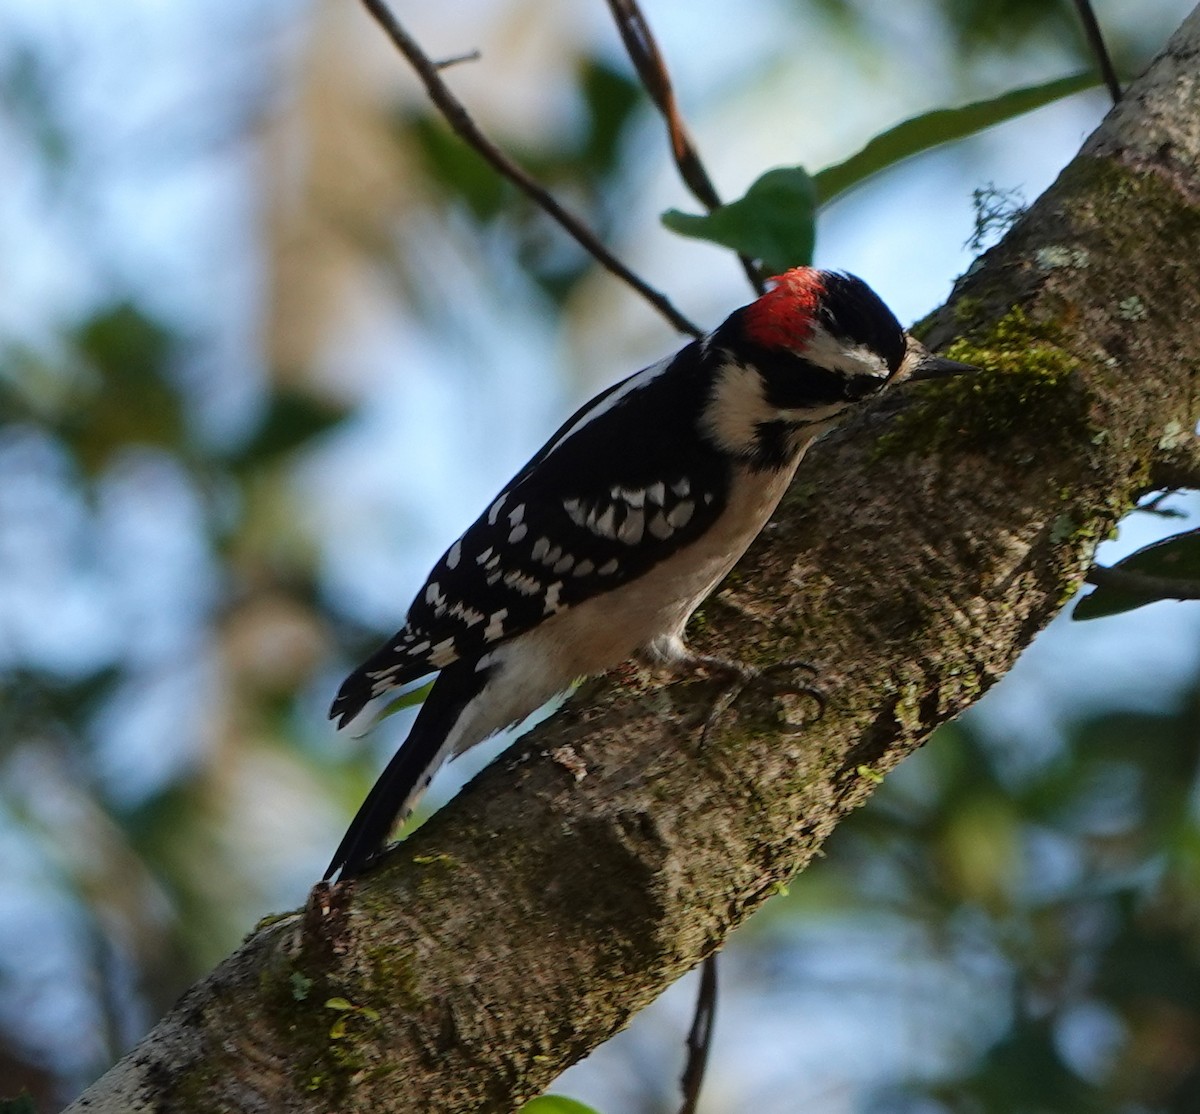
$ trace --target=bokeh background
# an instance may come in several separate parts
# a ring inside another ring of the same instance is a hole
[[[406,723],[399,715],[362,740],[335,737],[323,714],[342,673],[396,625],[430,562],[582,397],[678,345],[668,327],[446,133],[404,65],[357,4],[298,0],[8,0],[0,10],[0,833],[0,1096],[26,1088],[51,1111],[97,1076],[263,915],[299,904]],[[1161,603],[1121,617],[1051,625],[994,693],[905,764],[830,842],[825,856],[729,943],[705,1110],[890,1114],[1196,1113],[1200,1099],[1200,605]],[[1070,3],[1038,0],[750,0],[736,7],[645,0],[717,188],[733,198],[770,165],[827,166],[903,117],[1071,73],[1088,63]],[[446,73],[484,127],[596,227],[623,258],[707,327],[750,296],[735,260],[659,227],[663,208],[692,209],[601,1],[464,0],[397,9],[434,58],[482,51]],[[816,262],[863,274],[907,322],[937,306],[974,255],[975,189],[1033,200],[1103,116],[1107,99],[1095,90],[903,165],[823,214]],[[612,1114],[672,1111],[694,988],[687,979],[555,1087]],[[1140,71],[1190,7],[1190,0],[1099,0],[1096,9],[1123,72]],[[1200,501],[1182,492],[1146,504],[1101,551],[1104,560],[1196,522]],[[440,777],[430,804],[443,802],[498,744]]]

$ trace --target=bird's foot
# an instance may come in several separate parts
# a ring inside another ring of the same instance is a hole
[[[728,710],[750,689],[764,690],[771,696],[788,695],[806,697],[816,705],[816,714],[796,726],[795,730],[801,730],[822,717],[826,708],[827,698],[824,690],[810,681],[820,673],[812,662],[797,659],[778,662],[759,670],[739,662],[712,656],[689,654],[688,658],[680,664],[685,668],[704,672],[724,682],[706,717],[700,738],[700,747],[705,745],[710,734]],[[771,680],[776,674],[786,674],[787,678],[781,682]],[[809,674],[810,680],[801,680],[796,676],[801,673]]]

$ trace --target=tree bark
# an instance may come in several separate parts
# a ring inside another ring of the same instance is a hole
[[[664,685],[632,667],[585,687],[558,716],[526,737],[361,882],[314,891],[306,909],[261,926],[70,1111],[512,1111],[612,1033],[706,955],[807,862],[844,814],[864,801],[882,774],[985,692],[1080,584],[1094,548],[1141,492],[1195,471],[1200,339],[1200,8],[1050,189],[956,288],[952,302],[925,326],[929,342],[984,367],[980,376],[900,393],[809,453],[782,510],[692,628],[698,646],[758,663],[800,657],[818,663],[829,706],[820,721],[803,726],[804,700],[751,692],[737,702],[701,749],[698,738],[714,689],[702,679]]]

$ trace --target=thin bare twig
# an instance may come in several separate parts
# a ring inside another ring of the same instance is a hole
[[[1102,76],[1114,104],[1118,103],[1123,95],[1119,80],[1107,48],[1096,16],[1089,0],[1074,0],[1088,44],[1097,61]]]
[[[473,49],[459,54],[442,59],[434,60],[432,64],[434,68],[440,71],[463,63],[478,61],[481,57],[481,52],[477,49]]]
[[[702,963],[700,986],[693,1022],[686,1043],[688,1058],[681,1079],[681,1087],[684,1098],[679,1114],[695,1114],[709,1054],[717,1001],[717,958],[715,952],[708,955]]]
[[[709,211],[719,207],[722,202],[705,168],[680,112],[665,61],[637,0],[607,0],[624,45],[643,85],[665,120],[673,156],[681,177],[698,201]],[[762,294],[765,288],[762,276],[754,262],[746,256],[739,256],[747,277],[756,293]]]
[[[609,252],[593,232],[577,218],[562,207],[544,188],[486,137],[465,108],[444,83],[435,64],[407,32],[383,0],[361,0],[365,7],[418,74],[430,98],[456,133],[502,175],[517,186],[574,238],[588,252],[607,269],[637,291],[680,331],[699,338],[701,330],[689,320],[660,292],[651,287]]]

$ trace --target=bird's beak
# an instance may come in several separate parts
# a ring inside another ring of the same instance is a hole
[[[942,356],[922,350],[916,364],[906,377],[909,383],[922,383],[928,379],[947,379],[953,376],[964,376],[980,370],[973,364],[960,364],[958,360],[949,360]]]

